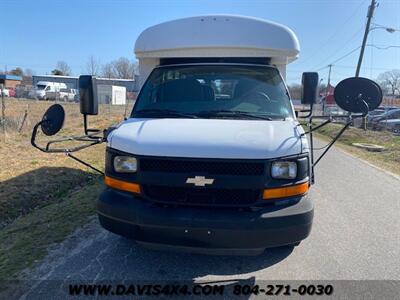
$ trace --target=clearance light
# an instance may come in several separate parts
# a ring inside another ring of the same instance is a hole
[[[139,194],[141,191],[140,185],[135,183],[128,182],[116,179],[106,176],[105,177],[105,184],[109,187],[114,188],[120,190],[126,191]]]
[[[309,186],[309,182],[307,182],[297,185],[279,188],[264,189],[263,194],[263,199],[266,200],[280,198],[288,197],[292,196],[305,194],[308,190]]]

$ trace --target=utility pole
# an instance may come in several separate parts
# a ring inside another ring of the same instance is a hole
[[[333,65],[331,64],[328,65],[329,69],[327,84],[325,94],[325,98],[322,104],[323,104],[322,110],[323,116],[325,113],[325,104],[327,99],[328,93],[328,89],[330,85],[331,75],[331,70]]]
[[[5,111],[5,107],[4,90],[4,84],[0,84],[1,109],[2,114],[1,119],[2,129],[4,138],[4,142],[6,142],[6,128]]]
[[[371,0],[371,3],[368,9],[367,18],[367,22],[365,30],[362,44],[358,62],[356,71],[355,76],[356,77],[360,76],[359,75],[362,62],[366,44],[369,31],[370,31],[370,26],[371,22],[374,12],[375,8],[377,5],[376,1],[375,0]]]
[[[329,67],[328,80],[327,84],[329,87],[330,83],[331,75],[331,70],[333,65],[331,64],[329,64],[328,67]]]
[[[371,3],[368,9],[367,18],[367,22],[365,30],[362,44],[358,61],[355,77],[359,77],[359,75],[363,58],[364,53],[367,40],[370,29],[370,26],[371,22],[374,12],[375,8],[377,5],[375,0],[371,0]],[[365,130],[367,129],[367,121],[366,117],[362,117],[362,123],[361,127]]]

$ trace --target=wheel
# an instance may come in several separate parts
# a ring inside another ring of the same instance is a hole
[[[65,95],[63,99],[65,103],[66,102],[68,101],[68,97],[66,96]]]

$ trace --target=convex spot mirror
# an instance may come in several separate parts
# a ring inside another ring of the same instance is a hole
[[[49,107],[43,116],[42,121],[40,126],[42,131],[45,135],[50,136],[54,135],[59,132],[62,127],[63,127],[65,116],[65,112],[63,108],[60,104],[53,104],[53,105]]]
[[[344,110],[354,113],[361,113],[365,115],[370,111],[375,110],[381,104],[383,96],[382,91],[379,85],[373,81],[369,79],[360,77],[352,77],[343,80],[336,85],[334,92],[334,97],[337,105]]]
[[[304,104],[313,104],[317,103],[319,87],[319,76],[317,72],[304,72],[302,75],[302,92],[301,103]]]
[[[97,115],[98,113],[97,87],[96,80],[95,76],[87,75],[81,75],[79,78],[79,83],[80,105],[80,110],[81,114],[88,115]]]

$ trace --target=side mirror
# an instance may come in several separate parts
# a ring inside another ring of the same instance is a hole
[[[304,104],[313,104],[317,103],[319,86],[319,77],[317,72],[304,72],[302,75],[302,92],[301,103]]]
[[[369,79],[360,77],[352,77],[343,80],[339,82],[334,91],[334,97],[337,105],[344,110],[354,113],[361,113],[364,115],[368,114],[368,112],[374,110],[379,107],[382,101],[383,96],[382,91],[379,85],[373,81]]]
[[[65,112],[63,108],[60,104],[53,104],[55,105],[50,106],[45,113],[40,124],[42,132],[46,135],[49,136],[55,135],[63,127],[65,116]]]
[[[89,75],[81,75],[79,78],[79,84],[80,106],[80,110],[81,114],[88,115],[98,115],[98,105],[97,92],[96,77]]]

